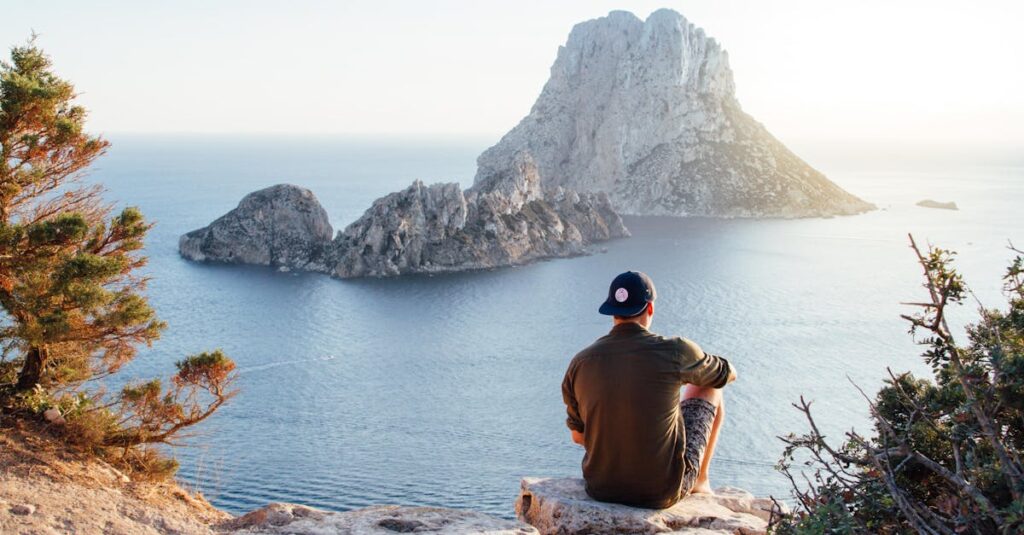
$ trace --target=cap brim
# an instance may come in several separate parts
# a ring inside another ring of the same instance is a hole
[[[628,307],[619,306],[605,301],[599,308],[599,313],[604,315],[630,317],[638,315],[646,309],[648,303],[645,302],[638,306]]]

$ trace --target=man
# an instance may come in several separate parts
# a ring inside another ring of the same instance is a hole
[[[576,355],[569,364],[562,386],[572,440],[586,449],[582,464],[587,493],[596,500],[657,509],[670,507],[689,493],[711,493],[708,469],[724,414],[721,388],[736,378],[734,368],[723,358],[705,353],[694,342],[678,337],[666,338],[648,331],[655,311],[655,286],[644,273],[629,271],[612,280],[607,299],[598,312],[614,317],[614,325],[610,332]],[[685,385],[685,389],[680,402],[680,388]]]

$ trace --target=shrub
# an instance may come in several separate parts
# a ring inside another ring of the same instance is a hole
[[[920,312],[903,316],[926,349],[922,355],[933,371],[930,379],[892,373],[873,400],[868,400],[874,431],[869,437],[850,430],[842,446],[829,445],[811,416],[810,403],[802,399],[795,406],[806,415],[810,429],[806,434],[783,437],[787,445],[779,469],[790,479],[798,505],[796,513],[773,521],[775,533],[903,533],[913,531],[924,534],[1019,533],[1024,529],[1024,471],[1020,455],[1024,441],[1024,265],[1024,258],[1018,249],[1003,279],[1008,308],[1004,311],[979,307],[979,320],[966,328],[966,344],[957,343],[946,319],[948,307],[961,304],[971,293],[953,265],[955,253],[933,247],[922,253],[911,236],[911,245],[924,272],[926,299],[910,304]],[[799,457],[807,469],[793,468]],[[798,483],[800,473],[811,476]]]

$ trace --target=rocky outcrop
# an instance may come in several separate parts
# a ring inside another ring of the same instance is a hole
[[[182,235],[179,246],[182,256],[193,260],[266,265],[328,273],[341,278],[463,271],[517,265],[544,258],[585,254],[592,243],[629,235],[619,215],[611,207],[608,196],[602,193],[579,194],[561,187],[543,192],[536,167],[528,155],[520,154],[512,167],[485,179],[464,193],[457,183],[426,185],[417,180],[409,188],[377,199],[364,215],[331,240],[326,213],[310,191],[294,186],[279,185],[247,195],[236,208],[207,227]]]
[[[558,54],[549,79],[529,114],[497,143],[478,158],[478,185],[516,165],[515,160],[524,151],[534,159],[544,188],[564,187],[583,192],[607,192],[619,213],[642,215],[769,217],[790,217],[856,214],[874,207],[841,189],[786,148],[761,125],[743,111],[734,95],[734,82],[727,55],[720,45],[676,12],[662,8],[644,21],[622,10],[575,26]]]
[[[472,189],[463,193],[455,183],[426,186],[418,180],[405,190],[381,198],[358,220],[339,233],[334,246],[338,258],[332,274],[339,277],[387,276],[411,273],[436,273],[517,265],[543,258],[584,254],[591,243],[629,235],[620,217],[612,209],[606,194],[579,194],[560,188],[546,192],[542,190],[536,167],[528,155],[520,154],[510,168],[478,181]]]
[[[19,428],[6,428],[0,435],[0,534],[72,533],[234,535],[274,534],[285,535],[426,533],[441,534],[490,534],[494,535],[660,533],[716,534],[737,533],[748,535],[764,533],[772,502],[735,489],[717,489],[717,496],[690,496],[672,508],[658,511],[597,502],[586,496],[581,479],[523,479],[515,508],[520,520],[508,520],[469,510],[429,507],[381,505],[344,512],[325,511],[295,504],[273,503],[238,517],[212,507],[201,495],[187,492],[172,481],[156,482],[143,478],[139,482],[89,454],[70,451],[54,444],[51,437]]]
[[[206,227],[184,234],[179,241],[179,250],[182,256],[190,260],[263,265],[279,268],[324,271],[328,270],[330,247],[333,231],[326,212],[310,190],[293,185],[280,184],[251,193],[243,198],[238,206]]]
[[[376,506],[345,512],[327,512],[299,505],[274,503],[219,526],[224,532],[239,535],[266,534],[295,535],[346,534],[361,534],[428,533],[442,535],[471,534],[513,535],[534,535],[538,531],[525,523],[501,519],[472,511],[427,507]]]
[[[643,509],[596,501],[587,496],[582,479],[523,478],[515,512],[519,518],[537,528],[542,535],[631,533],[636,534],[666,533],[720,535],[732,534],[759,535],[766,533],[773,503],[770,499],[759,499],[742,490],[729,488],[717,488],[714,495],[698,494],[688,496],[672,507],[664,510]]]

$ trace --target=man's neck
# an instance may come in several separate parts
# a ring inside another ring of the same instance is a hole
[[[636,321],[632,320],[619,320],[615,319],[617,320],[613,320],[613,328],[624,325],[635,325],[646,330],[649,328],[649,322]]]

